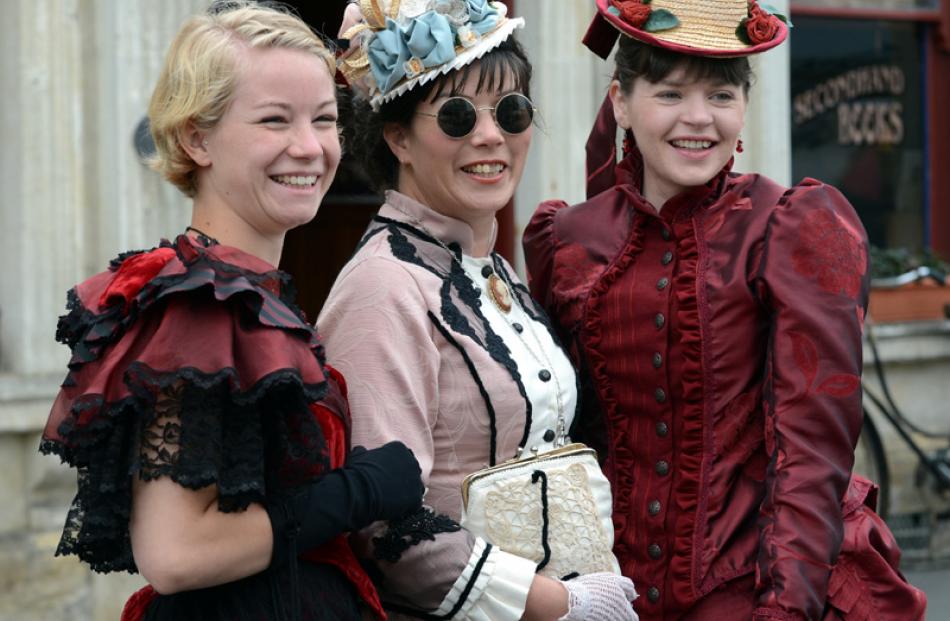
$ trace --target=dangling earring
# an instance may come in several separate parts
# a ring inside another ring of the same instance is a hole
[[[744,149],[743,148],[743,142],[741,138],[737,140],[736,151],[738,153],[743,153]]]
[[[630,130],[629,129],[625,131],[622,144],[623,157],[626,157],[634,148],[635,144],[632,138]]]

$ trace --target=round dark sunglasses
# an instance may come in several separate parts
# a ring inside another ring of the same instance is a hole
[[[474,103],[466,98],[458,96],[446,99],[435,113],[417,112],[417,114],[436,118],[438,126],[450,138],[463,138],[473,131],[477,123],[477,113],[482,110],[491,110],[496,123],[501,130],[509,134],[519,134],[527,130],[532,123],[535,109],[530,99],[519,93],[510,93],[503,96],[492,106],[476,107]]]

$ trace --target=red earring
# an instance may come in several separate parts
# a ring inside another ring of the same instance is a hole
[[[737,142],[736,148],[736,152],[739,153],[743,153],[744,149],[743,148],[743,143],[741,139],[741,137]]]

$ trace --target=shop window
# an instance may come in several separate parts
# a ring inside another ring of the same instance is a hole
[[[915,23],[796,16],[791,45],[791,62],[793,178],[814,177],[839,188],[856,208],[874,245],[920,250],[925,240],[926,163],[923,83],[922,28]]]

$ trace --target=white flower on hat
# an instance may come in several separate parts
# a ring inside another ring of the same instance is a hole
[[[455,26],[461,26],[469,22],[470,18],[467,3],[463,0],[435,0],[433,9],[437,12],[443,15]]]

